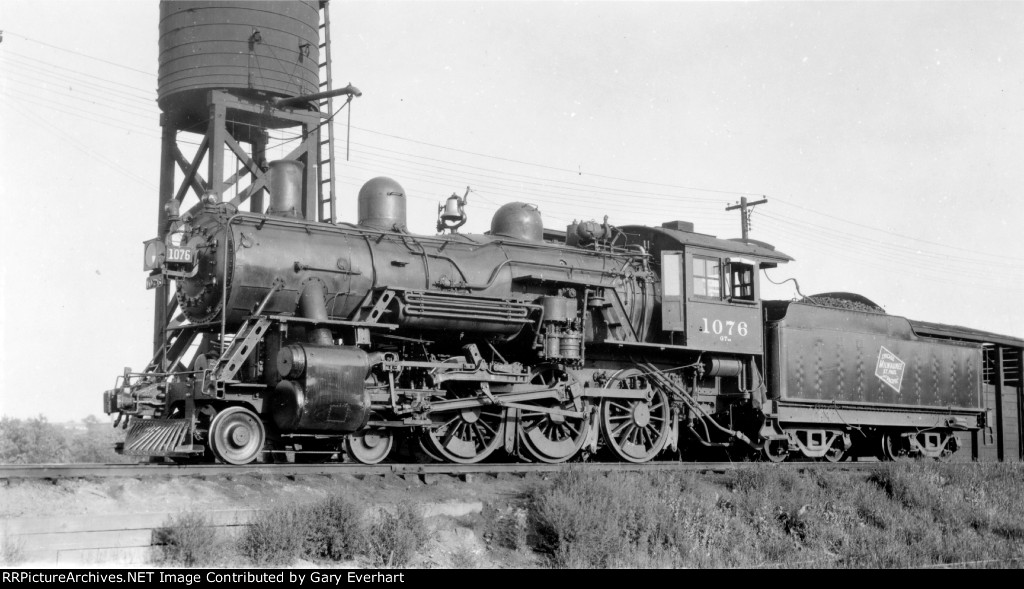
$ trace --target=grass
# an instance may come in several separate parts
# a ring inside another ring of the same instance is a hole
[[[845,567],[868,568],[995,565],[1003,567],[1024,567],[1024,464],[943,464],[920,462],[881,465],[870,473],[814,472],[802,474],[768,465],[754,465],[714,478],[682,473],[613,473],[608,476],[571,471],[557,475],[550,485],[531,491],[529,503],[529,544],[547,557],[551,566],[563,568],[622,567]]]
[[[472,568],[528,555],[530,567],[539,553],[547,566],[562,568],[726,568],[862,568],[975,567],[1024,568],[1024,464],[946,464],[923,462],[880,464],[868,472],[796,471],[769,464],[753,464],[723,475],[703,475],[675,472],[594,474],[570,469],[542,482],[538,480],[522,502],[499,509],[488,506],[475,520],[477,531],[488,543],[490,556],[469,550],[451,551],[451,567]],[[405,503],[374,511],[337,496],[310,504],[267,511],[245,528],[234,547],[210,548],[209,527],[199,515],[184,514],[170,524],[161,540],[164,562],[181,566],[204,566],[203,555],[230,552],[261,566],[287,566],[300,559],[315,563],[356,560],[359,566],[398,567],[414,565],[429,536],[423,516],[415,504]]]

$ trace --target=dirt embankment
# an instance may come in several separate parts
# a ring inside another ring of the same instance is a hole
[[[524,551],[511,551],[490,545],[489,520],[518,511],[530,486],[544,483],[541,476],[472,476],[467,480],[449,476],[403,477],[393,475],[358,477],[347,475],[296,477],[271,477],[242,475],[204,478],[79,479],[56,481],[0,481],[0,518],[7,527],[26,530],[25,522],[42,522],[69,529],[59,521],[105,521],[115,528],[119,520],[127,522],[134,518],[154,522],[189,511],[204,514],[247,512],[312,503],[332,495],[341,495],[370,510],[392,507],[401,503],[417,504],[430,530],[430,540],[409,565],[417,567],[537,567],[539,558]],[[22,563],[35,561],[42,565],[77,561],[68,557],[73,551],[63,551],[57,561],[44,549],[48,543],[55,550],[67,544],[61,536],[24,536],[19,549]],[[91,552],[77,562],[104,564],[129,561],[140,562],[142,552],[115,551]],[[19,537],[8,534],[7,544],[18,543]],[[360,566],[358,561],[341,565]]]

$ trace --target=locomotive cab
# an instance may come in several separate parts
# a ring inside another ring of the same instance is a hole
[[[675,221],[656,228],[634,226],[622,228],[633,242],[648,243],[655,260],[660,260],[662,279],[660,293],[661,328],[666,342],[687,349],[745,355],[759,355],[763,353],[762,313],[760,294],[759,270],[775,267],[793,259],[763,242],[718,239],[713,236],[695,232],[691,223]]]

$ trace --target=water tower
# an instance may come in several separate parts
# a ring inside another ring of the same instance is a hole
[[[203,201],[229,202],[239,208],[247,205],[251,212],[266,212],[264,194],[270,183],[266,153],[271,129],[291,135],[284,159],[300,161],[303,176],[299,216],[307,220],[333,223],[336,219],[333,129],[334,97],[360,95],[351,85],[335,90],[331,78],[329,1],[160,1],[158,102],[161,110],[162,137],[157,236],[162,242],[167,234],[170,215],[198,210]],[[165,284],[156,281],[154,348],[157,352],[164,345],[167,325],[178,309]]]

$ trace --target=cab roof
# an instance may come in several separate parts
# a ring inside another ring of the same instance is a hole
[[[618,226],[627,236],[627,243],[641,245],[645,242],[649,243],[651,253],[657,255],[662,251],[682,249],[687,246],[706,248],[758,260],[762,268],[775,268],[778,264],[793,261],[792,257],[777,250],[771,244],[749,239],[745,242],[741,239],[721,239],[711,235],[666,227],[652,227],[637,225]],[[678,225],[679,221],[666,224]]]

